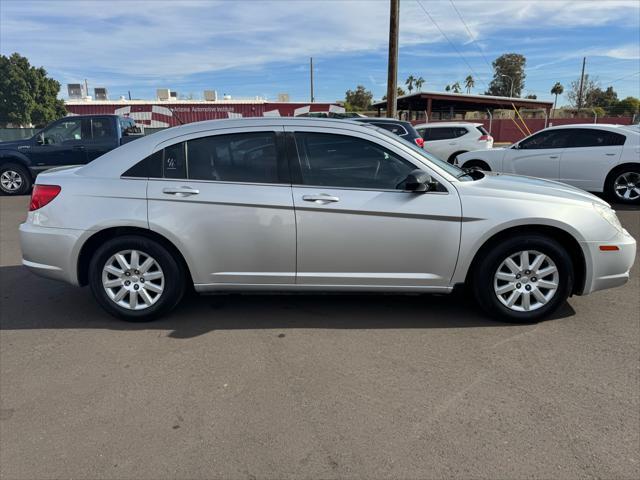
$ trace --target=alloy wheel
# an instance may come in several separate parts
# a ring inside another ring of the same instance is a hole
[[[23,180],[21,175],[17,172],[13,170],[5,170],[0,176],[0,184],[5,191],[10,192],[14,192],[19,190],[23,184]]]
[[[138,250],[133,249],[121,251],[111,256],[104,265],[102,273],[102,284],[109,298],[120,307],[130,310],[142,310],[148,308],[157,302],[162,295],[165,285],[165,278],[162,269],[156,260],[148,254]]]
[[[538,251],[532,250],[525,250],[509,255],[498,267],[494,275],[494,292],[501,303],[512,311],[525,312],[536,310],[547,304],[556,294],[559,284],[559,273],[556,265],[550,257]]]
[[[640,198],[640,174],[636,172],[625,172],[617,177],[614,183],[614,191],[617,197],[623,200],[635,200]]]

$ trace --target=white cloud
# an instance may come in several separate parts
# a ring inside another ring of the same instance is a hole
[[[75,2],[70,0],[42,2],[1,2],[0,50],[3,54],[18,51],[28,56],[34,63],[62,73],[64,81],[77,80],[88,70],[104,77],[106,83],[115,76],[134,77],[139,85],[176,81],[191,75],[240,68],[258,68],[272,62],[304,62],[308,56],[323,56],[384,50],[388,40],[388,3],[384,1],[234,1],[192,1],[170,2],[146,1],[111,2],[107,9],[104,2]],[[605,2],[537,1],[502,1],[454,0],[474,35],[479,40],[507,26],[512,30],[520,28],[531,38],[531,26],[589,26],[637,21],[640,5],[637,1],[610,0]],[[445,41],[416,2],[404,0],[401,13],[401,46],[429,45]],[[469,35],[448,1],[420,0],[450,39],[460,45],[469,42]],[[638,45],[633,43],[601,54],[619,58],[638,58]],[[423,48],[424,55],[441,56],[437,48]],[[465,56],[479,56],[479,51],[467,44]]]

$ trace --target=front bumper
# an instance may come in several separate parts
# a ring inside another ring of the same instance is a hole
[[[636,240],[625,231],[615,241],[597,242],[582,242],[583,249],[589,252],[589,258],[591,261],[591,275],[587,276],[584,289],[581,294],[585,295],[596,291],[615,287],[623,285],[628,281],[631,267],[633,266],[636,255]],[[603,251],[599,249],[603,245],[614,245],[618,247],[618,250],[610,251]]]
[[[24,223],[19,226],[21,249],[22,249],[23,265],[36,274],[43,277],[64,281],[79,286],[77,275],[77,247],[84,232],[80,230],[65,229],[39,226],[28,223]]]

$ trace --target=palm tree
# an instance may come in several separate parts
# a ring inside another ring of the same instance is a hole
[[[417,90],[420,91],[422,87],[425,82],[425,80],[420,75],[415,81],[415,85]]]
[[[451,87],[454,93],[461,93],[461,88],[460,83],[456,81]]]
[[[552,88],[550,92],[550,93],[555,95],[553,110],[555,112],[557,100],[558,95],[560,95],[564,92],[564,88],[562,84],[560,82],[556,82]]]
[[[409,75],[406,80],[405,83],[409,92],[410,95],[414,87],[414,83],[416,82],[416,78],[412,75]]]
[[[465,79],[465,85],[467,94],[470,94],[471,89],[475,86],[475,82],[472,76],[470,75],[468,75]]]

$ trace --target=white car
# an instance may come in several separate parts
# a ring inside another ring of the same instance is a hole
[[[469,152],[458,156],[455,164],[465,168],[475,167],[487,171],[506,172],[560,181],[593,192],[605,192],[611,199],[621,203],[634,204],[640,203],[640,131],[634,127],[608,124],[576,124],[552,127],[540,131],[506,148]]]
[[[493,148],[493,139],[481,123],[453,122],[429,123],[416,125],[415,128],[423,139],[425,150],[443,160],[453,163],[457,155],[470,151],[489,149]]]

